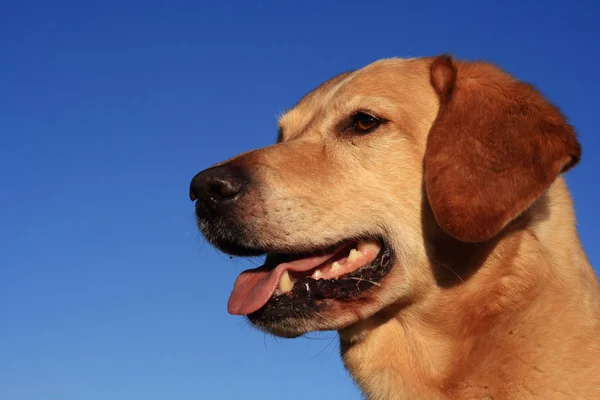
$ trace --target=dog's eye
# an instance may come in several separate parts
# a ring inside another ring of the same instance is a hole
[[[352,121],[352,127],[355,132],[363,134],[369,133],[373,131],[380,126],[381,122],[379,119],[369,114],[363,112],[359,112],[353,116]]]

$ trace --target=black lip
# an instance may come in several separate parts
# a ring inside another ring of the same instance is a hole
[[[216,239],[210,241],[216,248],[225,253],[232,256],[247,257],[253,257],[265,255],[267,253],[265,250],[257,248],[245,246],[232,241]]]
[[[320,300],[332,299],[345,301],[379,284],[378,282],[390,271],[393,264],[394,255],[390,247],[381,242],[382,249],[375,260],[353,272],[336,279],[323,279],[317,280],[307,277],[295,283],[293,289],[288,293],[271,298],[262,308],[247,316],[253,323],[264,325],[292,315],[296,316],[312,312],[318,312],[321,308]]]

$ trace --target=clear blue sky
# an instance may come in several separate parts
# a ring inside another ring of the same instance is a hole
[[[581,237],[592,264],[600,265],[598,205],[600,201],[600,144],[598,122],[600,15],[598,2],[348,1],[341,5],[319,1],[274,2],[210,1],[169,2],[120,0],[103,2],[3,1],[0,16],[0,399],[11,400],[322,399],[360,398],[341,365],[334,333],[313,334],[310,339],[275,340],[249,328],[242,318],[226,314],[226,302],[235,278],[250,262],[231,260],[210,248],[197,233],[188,194],[189,180],[199,170],[239,152],[271,143],[276,137],[275,116],[324,79],[383,57],[433,55],[447,51],[464,58],[485,58],[498,63],[520,78],[532,82],[561,107],[578,130],[583,148],[583,162],[567,176],[575,199]]]

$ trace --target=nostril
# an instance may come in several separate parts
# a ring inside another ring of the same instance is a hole
[[[190,185],[190,198],[192,201],[197,200],[202,200],[203,202],[218,203],[235,197],[243,190],[245,182],[245,175],[239,170],[229,166],[223,165],[224,166],[214,167],[201,172],[194,177]]]
[[[242,184],[241,180],[235,179],[224,179],[220,177],[216,177],[215,181],[209,183],[208,188],[209,191],[216,196],[222,199],[233,197],[238,194],[241,190]]]
[[[221,182],[214,182],[209,184],[209,191],[214,194],[221,196],[225,191],[226,190],[222,189],[223,186]],[[227,196],[222,196],[225,197]]]

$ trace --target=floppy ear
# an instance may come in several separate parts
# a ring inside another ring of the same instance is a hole
[[[580,160],[580,147],[574,131],[557,108],[544,99],[542,95],[529,85],[518,81],[506,73],[488,63],[470,63],[456,62],[448,55],[436,57],[431,65],[431,82],[440,99],[439,112],[429,134],[424,162],[425,186],[428,200],[438,224],[450,235],[464,242],[482,242],[493,238],[510,222],[521,214],[551,185],[558,175],[574,166]]]

